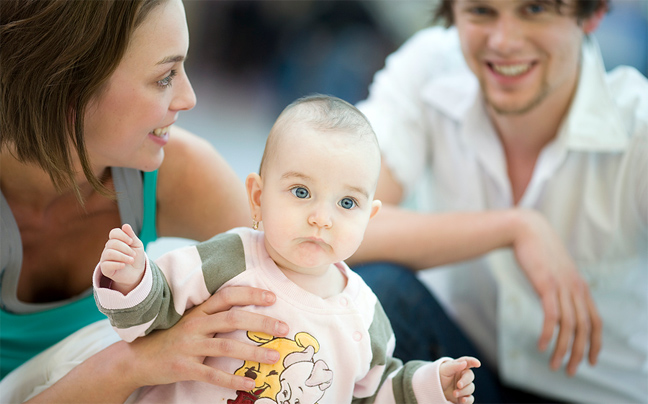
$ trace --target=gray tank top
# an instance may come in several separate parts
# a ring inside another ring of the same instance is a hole
[[[66,300],[44,303],[27,303],[19,301],[16,295],[22,262],[22,247],[21,238],[18,227],[10,208],[0,189],[0,306],[6,311],[14,313],[32,313],[50,309],[64,305],[85,297],[92,293],[92,288],[88,289],[81,294]],[[143,197],[142,174],[139,170],[127,168],[113,167],[111,171],[116,192],[119,212],[122,224],[127,223],[131,224],[136,234],[140,233],[143,221]]]

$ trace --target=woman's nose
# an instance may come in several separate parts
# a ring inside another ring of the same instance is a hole
[[[175,91],[173,100],[170,106],[170,110],[190,110],[195,106],[196,102],[196,96],[191,84],[187,76],[183,74],[183,77],[178,77],[179,80],[173,83],[173,88]]]

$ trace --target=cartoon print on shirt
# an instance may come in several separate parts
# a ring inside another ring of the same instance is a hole
[[[322,360],[314,361],[313,357],[315,352],[313,346],[308,346],[301,352],[295,352],[287,355],[283,362],[284,364],[284,369],[279,378],[281,385],[281,390],[276,397],[276,402],[283,404],[315,404],[321,399],[324,394],[325,390],[331,386],[333,377],[333,372],[329,369],[327,364]]]
[[[313,362],[313,355],[319,351],[320,345],[316,338],[306,332],[298,332],[293,339],[281,337],[276,337],[263,333],[248,332],[247,335],[249,339],[257,343],[262,347],[274,349],[280,353],[280,358],[275,364],[267,364],[249,361],[245,361],[241,367],[236,370],[234,374],[251,378],[256,381],[254,389],[247,391],[237,391],[236,399],[227,400],[227,404],[269,403],[275,403],[275,399],[286,387],[295,385],[297,389],[297,370],[300,368],[309,374],[303,375],[302,383],[308,383],[307,388],[313,387],[312,383],[318,383],[322,392],[329,387],[332,379],[332,372],[324,362],[320,360]],[[285,371],[287,367],[296,365],[301,362],[305,363],[285,374],[290,380],[285,377],[280,382],[280,377]],[[330,377],[321,377],[325,374],[330,374]],[[301,355],[292,356],[293,352]],[[301,399],[300,403],[307,404]],[[321,393],[316,400],[320,398]],[[327,384],[324,380],[328,380]]]

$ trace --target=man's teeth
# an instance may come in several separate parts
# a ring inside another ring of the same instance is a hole
[[[499,65],[493,64],[493,70],[502,75],[507,76],[516,76],[522,74],[526,72],[530,69],[531,65],[527,63],[523,64],[507,65]]]
[[[150,133],[152,133],[156,136],[161,137],[161,136],[169,131],[169,127],[165,127],[163,128],[157,128]]]

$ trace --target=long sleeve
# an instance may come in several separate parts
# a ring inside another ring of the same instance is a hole
[[[434,362],[416,361],[411,361],[404,364],[399,360],[391,356],[395,346],[395,338],[390,323],[379,302],[377,302],[372,323],[369,329],[373,357],[370,370],[355,386],[353,403],[368,404],[372,403],[391,404],[413,404],[425,402],[436,403],[449,403],[445,398],[440,382],[439,365],[448,358],[442,358]]]
[[[142,281],[135,289],[125,296],[117,291],[101,287],[101,272],[97,266],[94,273],[95,298],[100,311],[107,315],[111,323],[122,339],[130,342],[136,338],[147,334],[156,329],[166,329],[176,324],[186,310],[205,301],[227,281],[245,270],[245,262],[243,248],[240,238],[237,234],[227,233],[217,236],[206,242],[172,251],[164,255],[154,262],[147,259],[145,273]]]

